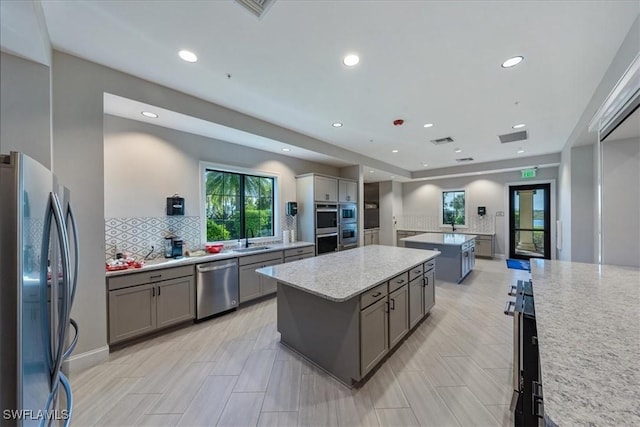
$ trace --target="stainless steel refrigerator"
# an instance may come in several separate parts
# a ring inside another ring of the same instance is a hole
[[[61,370],[63,361],[71,354],[78,338],[78,325],[70,316],[77,283],[78,263],[77,233],[68,191],[46,167],[22,153],[12,152],[8,155],[0,155],[0,411],[0,425],[31,426],[69,425],[73,409],[73,398],[69,381]]]

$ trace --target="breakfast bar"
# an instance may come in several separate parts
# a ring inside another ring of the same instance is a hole
[[[440,252],[385,246],[371,245],[337,253],[328,254],[295,262],[258,269],[256,273],[277,280],[277,323],[282,343],[296,351],[350,387],[359,382],[376,366],[429,311],[435,303],[435,259]]]

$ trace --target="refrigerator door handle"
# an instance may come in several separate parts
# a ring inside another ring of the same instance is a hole
[[[58,381],[64,353],[67,331],[67,327],[70,318],[69,313],[70,309],[68,305],[69,301],[69,285],[71,281],[70,275],[69,244],[64,218],[58,197],[55,193],[50,193],[52,210],[53,210],[53,217],[56,223],[58,241],[61,251],[62,275],[63,284],[62,289],[61,305],[60,309],[62,314],[58,326],[58,337],[53,364],[53,368],[51,382],[52,388]],[[57,278],[52,278],[52,285],[57,282]]]
[[[47,302],[50,298],[49,292],[48,263],[51,238],[52,217],[53,217],[52,199],[50,195],[48,202],[44,218],[43,231],[43,235],[41,253],[41,265],[40,278],[42,282],[40,290],[41,311],[40,315],[42,331],[43,347],[46,351],[47,357],[45,358],[46,364],[46,369],[51,373],[53,372],[54,358],[52,346],[52,342],[50,318],[50,310]],[[52,381],[49,386],[52,387],[54,383]],[[53,275],[50,280],[53,281]]]
[[[70,311],[74,301],[78,278],[79,262],[79,247],[77,226],[71,205],[68,203],[67,208],[66,216],[67,224],[70,225],[73,237],[74,256],[73,275],[71,285],[69,304],[69,309]]]
[[[78,326],[76,322],[73,318],[69,318],[69,322],[70,324],[74,329],[74,337],[68,348],[65,351],[62,357],[64,361],[65,360],[69,357],[75,348],[78,340],[79,335],[79,331]]]

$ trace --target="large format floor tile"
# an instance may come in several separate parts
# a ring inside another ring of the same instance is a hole
[[[180,329],[112,352],[109,362],[73,375],[71,379],[76,400],[72,426],[213,426],[218,425],[305,426],[382,426],[386,425],[459,426],[500,426],[513,425],[508,408],[511,390],[511,368],[512,320],[502,314],[508,284],[527,276],[525,272],[507,270],[503,261],[478,260],[474,270],[461,285],[438,281],[436,293],[436,305],[428,316],[408,335],[403,343],[362,387],[350,390],[303,358],[280,344],[276,321],[276,299],[272,298],[254,303],[226,315]]]

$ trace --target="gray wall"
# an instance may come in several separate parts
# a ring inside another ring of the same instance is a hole
[[[640,138],[602,142],[602,192],[603,196],[602,209],[603,264],[611,264],[640,267]]]
[[[11,151],[20,151],[35,159],[47,167],[51,169],[51,122],[50,99],[50,68],[0,51],[0,153],[7,154]]]
[[[165,198],[176,192],[185,198],[185,216],[201,216],[200,189],[201,184],[199,162],[204,161],[226,166],[243,168],[277,175],[279,184],[279,213],[284,212],[285,202],[296,200],[295,175],[310,172],[338,175],[338,169],[330,166],[245,147],[192,134],[109,115],[104,116],[104,171],[105,217],[155,217],[165,215]]]
[[[564,261],[571,261],[571,253],[572,249],[571,244],[572,210],[571,172],[572,168],[571,159],[571,148],[568,144],[561,153],[561,162],[558,168],[558,214],[557,218],[561,223],[562,229],[560,233],[561,237],[561,243],[559,242],[561,249],[557,249],[557,259]]]
[[[577,147],[571,148],[571,207],[572,217],[570,234],[571,256],[571,261],[592,263],[596,261],[597,230],[596,223],[596,202],[597,194],[596,190],[595,145]]]
[[[521,179],[520,171],[485,175],[481,177],[471,176],[405,183],[402,186],[403,205],[402,210],[404,215],[427,215],[433,217],[439,217],[441,191],[446,189],[463,188],[467,189],[468,216],[476,215],[476,206],[485,206],[489,218],[493,217],[495,221],[495,237],[494,250],[495,254],[504,254],[508,251],[505,232],[508,210],[508,202],[505,198],[505,183],[517,182],[524,184],[530,181]],[[545,180],[558,179],[558,169],[554,167],[538,170],[536,180]],[[498,211],[504,212],[504,216],[495,216]]]

